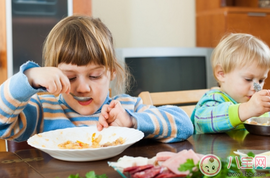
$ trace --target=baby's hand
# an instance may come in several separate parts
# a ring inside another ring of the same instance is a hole
[[[57,95],[61,93],[69,93],[70,89],[70,84],[69,80],[66,75],[63,74],[61,70],[56,67],[35,67],[37,68],[32,68],[27,70],[24,72],[27,77],[29,82],[32,87],[37,88],[42,87],[46,88],[48,92],[53,94]]]
[[[106,128],[109,126],[114,126],[129,127],[133,127],[134,125],[134,124],[131,117],[125,110],[122,106],[120,102],[116,100],[114,100],[108,105],[104,105],[102,108],[101,113],[99,117],[99,121],[97,125],[97,129],[100,131],[101,130],[105,127]]]
[[[244,103],[241,103],[239,107],[239,116],[242,121],[244,121],[252,117],[255,117],[260,116],[265,113],[270,111],[270,94],[269,90],[262,90],[260,91],[255,93],[248,102]]]

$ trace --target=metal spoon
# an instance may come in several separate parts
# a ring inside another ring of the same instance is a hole
[[[253,85],[255,91],[257,92],[261,90],[262,89],[260,85],[258,83],[254,82]]]
[[[80,97],[75,95],[71,93],[70,93],[74,98],[75,99],[79,101],[86,101],[91,99],[91,97]]]

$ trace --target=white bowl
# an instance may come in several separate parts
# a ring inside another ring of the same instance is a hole
[[[144,136],[143,132],[132,128],[120,127],[111,126],[106,128],[99,132],[95,125],[87,127],[78,127],[62,129],[51,131],[46,132],[34,135],[27,140],[27,143],[31,146],[41,150],[47,153],[51,156],[57,159],[67,161],[91,161],[104,159],[112,157],[122,153],[125,149],[143,138]],[[93,132],[94,134],[95,132],[97,137],[100,133],[102,135],[102,139],[100,144],[105,143],[108,141],[111,142],[120,137],[124,138],[125,140],[124,144],[115,146],[104,147],[98,148],[74,149],[60,149],[57,145],[65,142],[69,140],[75,142],[78,140],[82,142],[87,143],[91,145],[92,137]]]

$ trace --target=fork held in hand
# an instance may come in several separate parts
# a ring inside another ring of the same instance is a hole
[[[261,90],[262,89],[260,85],[258,83],[254,82],[253,85],[255,91],[257,92]]]

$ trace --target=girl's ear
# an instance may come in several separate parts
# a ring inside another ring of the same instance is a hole
[[[218,64],[215,68],[215,73],[214,73],[219,82],[223,82],[225,77],[225,74],[222,67],[219,65]]]
[[[113,81],[115,79],[116,75],[116,71],[114,71],[111,76],[110,82],[111,81]]]

